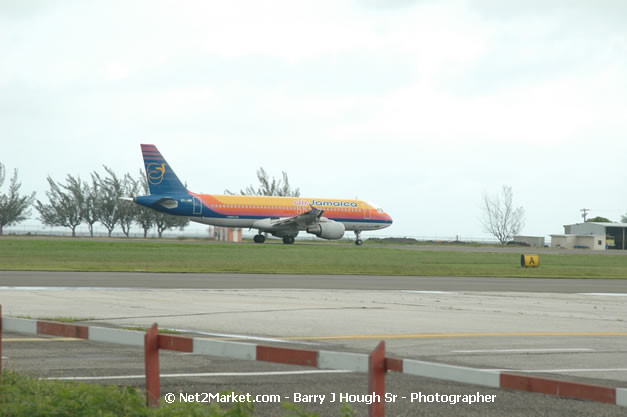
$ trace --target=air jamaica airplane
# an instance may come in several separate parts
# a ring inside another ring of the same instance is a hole
[[[259,233],[254,236],[254,243],[264,243],[266,232],[281,238],[285,244],[292,244],[299,232],[304,231],[324,239],[341,239],[346,231],[354,231],[356,236],[355,245],[361,245],[360,233],[365,230],[377,230],[389,227],[392,223],[392,218],[380,208],[362,200],[288,197],[198,194],[187,190],[158,150],[154,145],[141,144],[150,195],[133,197],[133,202],[164,213],[186,217],[195,222],[218,226],[256,229]]]

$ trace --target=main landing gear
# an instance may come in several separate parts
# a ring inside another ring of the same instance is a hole
[[[256,235],[253,237],[254,243],[261,244],[265,242],[266,238],[265,234],[260,233]],[[282,238],[284,244],[293,244],[295,241],[295,237],[293,236],[286,236]]]
[[[360,238],[361,231],[357,230],[354,231],[354,232],[356,236],[355,244],[358,246],[360,246],[364,243],[363,242]]]

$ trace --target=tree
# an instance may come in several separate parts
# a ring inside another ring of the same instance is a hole
[[[136,222],[138,213],[138,206],[134,203],[130,201],[118,200],[119,205],[118,208],[118,220],[123,232],[128,239],[130,230],[131,225]],[[135,196],[138,194],[139,187],[139,183],[128,174],[125,174],[122,181],[121,187],[121,195],[126,197]]]
[[[626,214],[621,216],[621,222],[623,223],[627,223],[627,212]]]
[[[189,219],[185,217],[171,215],[163,212],[158,212],[153,210],[155,217],[154,223],[157,228],[159,238],[161,238],[164,231],[168,229],[177,227],[182,231],[189,223]]]
[[[70,186],[55,182],[49,175],[47,179],[50,189],[46,194],[50,203],[44,205],[41,201],[37,200],[36,207],[40,214],[42,222],[47,225],[54,226],[61,226],[70,228],[72,232],[72,237],[75,237],[75,231],[77,226],[81,224],[82,220],[81,211],[81,195],[73,193]],[[68,174],[68,183],[70,177]]]
[[[101,177],[97,172],[92,173],[92,180],[96,193],[95,216],[98,220],[108,231],[108,236],[111,237],[112,232],[120,220],[118,207],[119,203],[119,199],[122,195],[122,182],[114,172],[109,168],[105,166],[105,170],[109,176],[105,178]]]
[[[510,186],[503,185],[501,193],[493,196],[489,196],[483,193],[483,204],[482,208],[483,216],[481,220],[484,230],[497,238],[501,244],[505,244],[521,231],[524,223],[524,211],[523,207],[514,208],[513,203],[513,192]]]
[[[98,220],[96,210],[96,204],[97,188],[93,181],[91,187],[88,182],[80,180],[80,177],[73,177],[68,174],[67,181],[67,185],[68,189],[75,197],[79,202],[81,218],[87,225],[91,237],[93,237],[93,226]]]
[[[275,196],[287,196],[300,197],[299,187],[292,191],[288,178],[287,173],[283,171],[282,174],[282,179],[277,180],[273,176],[271,180],[269,176],[261,166],[257,171],[257,177],[261,186],[256,189],[253,185],[249,185],[245,190],[240,190],[240,195],[252,195]],[[225,189],[226,194],[234,195],[235,193]]]
[[[18,223],[26,219],[30,216],[30,212],[29,207],[33,202],[35,194],[34,192],[29,195],[20,196],[19,191],[21,184],[18,180],[18,172],[15,168],[9,187],[8,194],[0,193],[0,235],[2,235],[4,226],[10,226]],[[0,162],[0,188],[3,185],[6,178],[6,173],[4,165]]]
[[[608,223],[612,223],[612,221],[604,217],[599,216],[595,216],[597,217],[591,218],[586,220],[586,222],[591,222]]]
[[[139,224],[144,231],[144,238],[147,238],[148,231],[155,225],[156,215],[155,210],[142,206],[137,205],[137,209],[135,221]],[[137,179],[137,183],[144,194],[149,194],[149,189],[147,180],[145,175],[141,169],[139,172],[139,178]]]

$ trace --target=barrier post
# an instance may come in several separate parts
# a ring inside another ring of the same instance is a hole
[[[146,386],[147,405],[151,407],[158,407],[160,400],[160,364],[159,366],[158,326],[156,322],[146,333],[144,337],[145,358]]]
[[[369,379],[368,386],[369,394],[375,396],[372,403],[369,406],[369,417],[385,417],[385,378],[386,370],[385,347],[385,342],[381,341],[375,349],[369,356]]]

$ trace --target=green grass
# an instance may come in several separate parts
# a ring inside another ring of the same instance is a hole
[[[173,403],[154,410],[145,406],[145,397],[141,392],[132,387],[103,386],[72,382],[42,380],[25,376],[11,371],[4,371],[0,379],[0,415],[10,417],[69,416],[85,417],[100,416],[152,417],[167,416],[253,416],[251,404],[241,404],[226,410],[214,403],[210,406],[194,403]]]
[[[181,243],[69,240],[1,239],[0,244],[0,270],[95,271],[203,272],[330,274],[408,275],[437,276],[567,277],[582,278],[627,278],[627,256],[601,256],[589,253],[573,254],[540,254],[541,267],[536,269],[520,268],[520,254],[500,252],[423,251],[371,246],[280,245]],[[521,254],[529,249],[521,249]]]
[[[129,326],[127,327],[123,327],[119,328],[122,330],[139,331],[146,332],[151,328],[147,327],[133,326]],[[162,328],[158,328],[158,333],[164,334],[168,334],[177,335],[183,334],[183,332],[171,329]]]
[[[216,403],[207,404],[178,402],[178,400],[171,404],[161,401],[161,408],[148,408],[145,404],[145,394],[133,387],[119,387],[112,385],[107,386],[74,382],[46,380],[26,376],[13,371],[4,371],[0,376],[0,415],[7,417],[47,417],[51,416],[68,417],[194,417],[251,417],[255,416],[253,403],[237,403],[222,406]],[[317,414],[308,413],[302,406],[284,402],[284,417],[317,417]],[[355,417],[354,412],[350,406],[345,405],[338,410],[339,417]]]
[[[95,318],[91,317],[74,317],[58,316],[56,317],[44,317],[38,318],[38,320],[59,322],[68,323],[82,322],[92,320]],[[22,317],[25,318],[31,318],[29,317]]]

